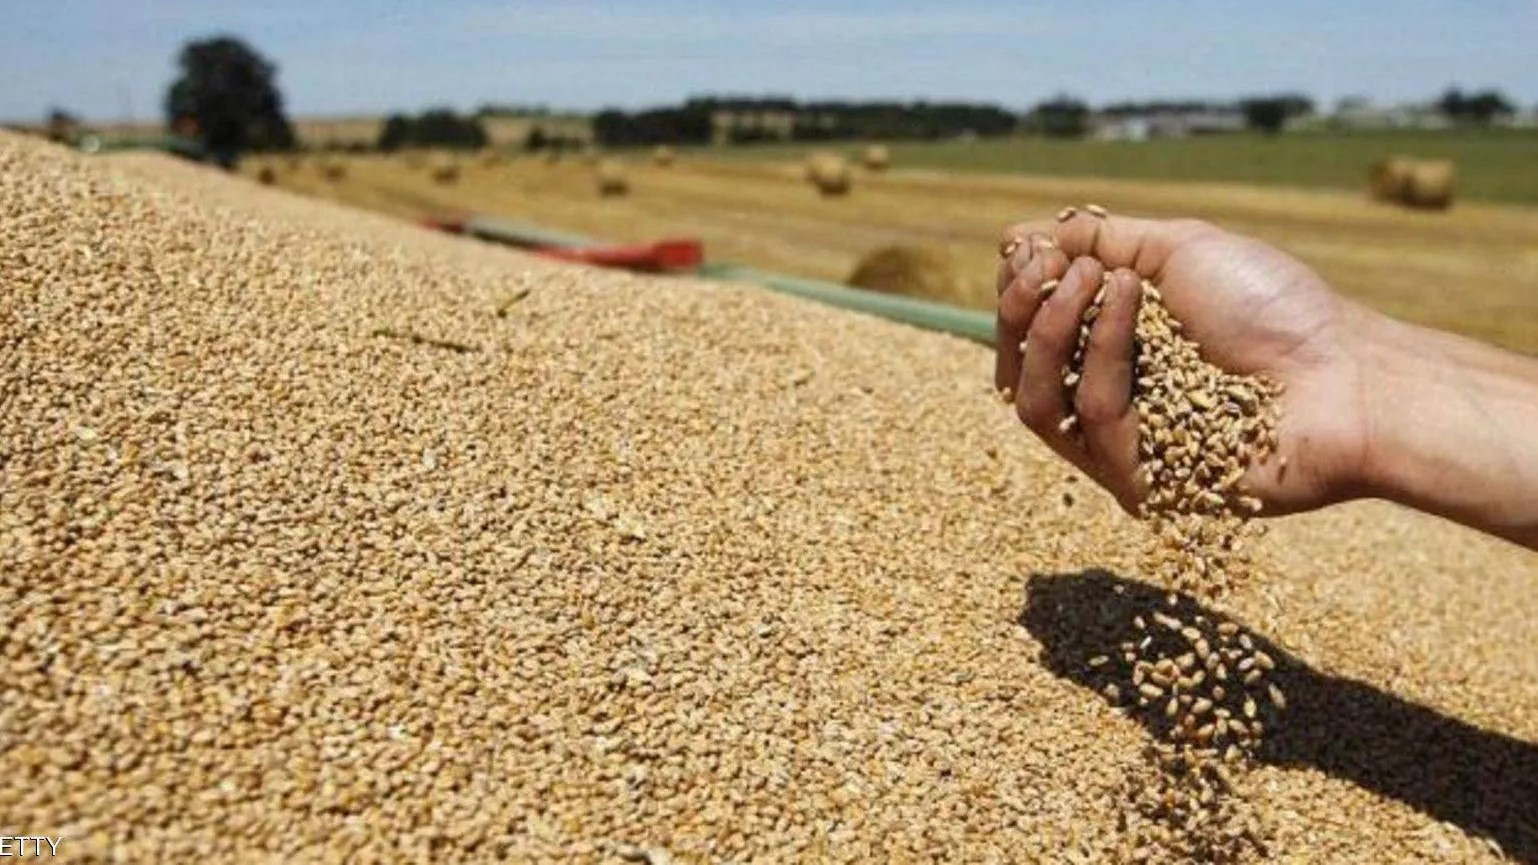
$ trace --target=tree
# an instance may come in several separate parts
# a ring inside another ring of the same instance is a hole
[[[1081,137],[1088,132],[1089,109],[1086,103],[1061,94],[1054,99],[1038,104],[1029,114],[1026,122],[1027,128],[1048,136],[1059,137]]]
[[[1504,95],[1493,89],[1474,94],[1466,95],[1459,89],[1455,87],[1449,89],[1437,102],[1437,108],[1453,122],[1481,125],[1489,125],[1496,116],[1513,113],[1514,107]]]
[[[711,110],[704,105],[690,102],[679,108],[661,108],[632,113],[610,108],[599,112],[592,119],[593,135],[598,142],[606,146],[624,146],[670,144],[703,144],[709,142],[713,133]]]
[[[164,105],[170,125],[179,130],[194,131],[206,154],[225,168],[232,168],[239,154],[247,150],[290,149],[295,144],[292,129],[284,113],[282,97],[275,84],[276,68],[242,41],[232,37],[217,37],[185,44],[178,57],[180,76],[169,88]]]
[[[412,135],[412,121],[408,117],[398,114],[392,114],[387,119],[381,131],[378,143],[380,149],[386,151],[393,151],[409,143]]]
[[[50,140],[61,143],[72,143],[78,135],[81,125],[78,117],[68,111],[55,106],[48,111],[46,123],[47,135]]]
[[[477,149],[487,146],[489,138],[480,120],[473,116],[460,116],[450,109],[441,108],[428,111],[415,117],[397,114],[390,116],[384,125],[377,143],[380,150],[391,151],[408,146],[429,146],[465,149]]]
[[[1239,106],[1245,117],[1246,124],[1249,128],[1269,134],[1275,134],[1281,131],[1287,120],[1293,117],[1311,113],[1314,107],[1312,100],[1305,96],[1284,94],[1273,96],[1248,98],[1240,101]]]

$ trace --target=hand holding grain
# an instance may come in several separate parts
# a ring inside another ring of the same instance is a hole
[[[998,275],[998,333],[995,386],[1012,394],[1020,419],[1050,446],[1113,493],[1132,511],[1147,492],[1138,481],[1138,418],[1133,406],[1133,338],[1143,280],[1151,281],[1206,360],[1234,374],[1260,374],[1283,385],[1277,456],[1251,466],[1242,483],[1270,515],[1311,509],[1349,498],[1372,496],[1391,499],[1538,548],[1538,435],[1538,362],[1458,337],[1398,322],[1337,295],[1309,266],[1266,244],[1198,221],[1133,219],[1091,208],[1063,210],[1055,221],[1024,223],[1006,229]],[[1070,392],[1063,379],[1087,323],[1081,379]],[[1083,321],[1110,270],[1099,311]]]
[[[1145,493],[1136,480],[1138,420],[1133,407],[1133,332],[1144,279],[1152,281],[1207,360],[1233,373],[1265,375],[1285,385],[1279,455],[1251,469],[1244,483],[1273,513],[1305,509],[1343,498],[1349,465],[1359,459],[1363,443],[1358,370],[1348,342],[1357,308],[1337,297],[1307,266],[1261,243],[1194,221],[1155,221],[1064,210],[1061,222],[1011,226],[1006,237],[1021,240],[1000,264],[996,386],[1012,390],[1021,420],[1058,452],[1105,486],[1130,510]],[[1081,381],[1069,402],[1062,381],[1084,315],[1109,268],[1111,275],[1101,310],[1091,322]]]

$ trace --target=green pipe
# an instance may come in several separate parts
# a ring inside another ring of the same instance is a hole
[[[696,271],[700,277],[751,283],[776,291],[833,306],[878,316],[926,329],[948,333],[991,346],[995,343],[995,320],[992,314],[934,302],[830,283],[792,277],[726,262],[707,262]],[[466,223],[465,232],[480,239],[523,247],[573,247],[593,245],[596,241],[577,235],[551,231],[527,223],[476,215]]]
[[[707,263],[698,270],[701,276],[717,279],[751,282],[773,290],[833,306],[879,316],[922,328],[957,335],[992,347],[995,341],[995,319],[992,314],[924,300],[818,281],[796,278],[729,263]]]
[[[521,247],[557,247],[568,248],[594,245],[597,241],[578,235],[548,230],[528,223],[488,216],[474,216],[465,223],[465,232],[480,239]]]

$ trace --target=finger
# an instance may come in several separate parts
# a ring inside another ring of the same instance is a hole
[[[1006,228],[1001,234],[999,244],[1000,264],[996,272],[996,293],[1001,294],[1029,261],[1032,256],[1047,248],[1056,248],[1057,244],[1051,233],[1051,224],[1037,221],[1017,223]]]
[[[1043,301],[1028,329],[1016,404],[1017,412],[1024,423],[1063,455],[1079,452],[1069,415],[1069,406],[1063,375],[1077,345],[1081,317],[1099,287],[1103,270],[1099,262],[1090,258],[1080,258],[1073,261],[1058,285]]]
[[[1097,467],[1100,481],[1130,510],[1144,493],[1136,483],[1138,432],[1137,414],[1132,405],[1132,387],[1134,375],[1134,343],[1136,320],[1141,298],[1141,278],[1130,269],[1121,268],[1111,274],[1104,287],[1105,294],[1098,314],[1092,323],[1074,403],[1089,460]]]
[[[1012,260],[1015,254],[1026,241],[1028,234],[1024,232],[1016,232],[1016,226],[1012,226],[1004,231],[998,246],[1000,259],[996,271],[996,296],[1001,296],[1017,273],[1017,268]]]
[[[1128,267],[1148,279],[1158,280],[1169,257],[1180,244],[1202,233],[1217,230],[1206,224],[1195,220],[1154,220],[1111,214],[1102,217],[1086,211],[1081,211],[1055,226],[1054,236],[1062,249],[1069,257],[1091,256],[1100,260],[1108,268]]]
[[[1010,249],[1012,245],[1018,245],[1028,238],[1033,236],[1052,237],[1053,223],[1045,221],[1037,220],[1017,223],[1006,227],[1001,234],[999,247],[1001,258],[1008,258],[1009,254],[1005,250]]]
[[[1042,286],[1051,281],[1061,279],[1068,267],[1068,260],[1058,249],[1050,248],[1031,258],[1022,271],[1013,277],[999,300],[996,328],[996,389],[1013,388],[1018,386],[1021,364],[1021,344],[1043,299]]]

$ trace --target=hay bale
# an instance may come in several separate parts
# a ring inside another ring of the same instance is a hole
[[[323,173],[326,179],[332,181],[338,181],[346,177],[347,171],[345,164],[334,162],[323,164]]]
[[[676,160],[677,154],[674,148],[666,145],[662,145],[655,148],[652,152],[651,159],[654,164],[660,167],[670,167]]]
[[[805,177],[824,197],[841,196],[849,193],[852,183],[852,172],[848,162],[843,156],[833,153],[819,152],[811,155],[806,162]]]
[[[910,245],[895,245],[875,250],[864,257],[847,280],[849,285],[894,294],[942,300],[953,300],[961,295],[961,281],[955,260],[947,251],[933,247]]]
[[[615,197],[627,195],[630,189],[628,178],[622,164],[614,160],[605,159],[599,162],[596,167],[595,176],[599,194],[603,197]]]
[[[881,172],[890,167],[890,155],[889,148],[884,145],[871,145],[865,148],[861,156],[862,163],[867,170],[874,172]]]
[[[1451,160],[1425,160],[1396,155],[1380,160],[1373,165],[1368,178],[1371,196],[1376,200],[1419,209],[1445,209],[1451,205],[1455,192],[1456,166]]]
[[[277,175],[275,168],[269,164],[264,164],[258,171],[256,176],[259,183],[263,185],[272,185],[276,183]]]
[[[457,162],[450,161],[435,166],[431,174],[432,180],[436,183],[442,185],[452,185],[458,182],[460,174],[460,167]]]
[[[1408,184],[1408,180],[1415,161],[1407,157],[1394,155],[1379,160],[1370,168],[1369,185],[1372,196],[1375,200],[1387,202],[1396,202],[1401,199]]]
[[[1450,160],[1420,160],[1412,167],[1401,203],[1409,207],[1440,210],[1449,208],[1454,198],[1456,175],[1455,164]]]

